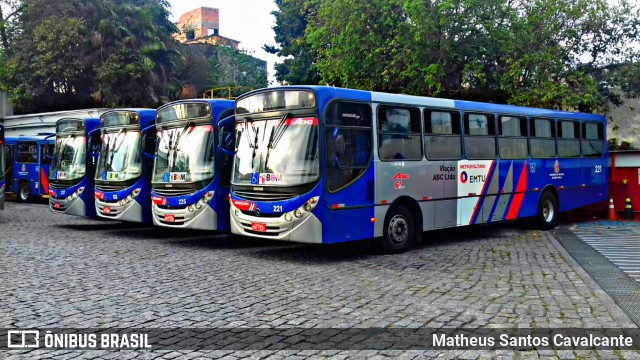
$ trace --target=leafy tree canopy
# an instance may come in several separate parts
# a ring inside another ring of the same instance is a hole
[[[609,104],[621,104],[620,93],[609,91],[612,85],[620,86],[625,96],[636,97],[640,92],[639,78],[640,6],[628,0],[621,0],[611,5],[605,0],[292,0],[276,0],[276,41],[280,48],[269,48],[287,59],[277,67],[277,79],[296,83],[323,83],[355,88],[543,107],[587,111],[604,111]]]

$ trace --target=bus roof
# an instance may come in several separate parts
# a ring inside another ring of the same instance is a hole
[[[602,121],[607,119],[602,115],[586,113],[510,105],[439,98],[428,97],[351,89],[327,86],[315,85],[296,85],[292,86],[284,86],[265,88],[252,91],[241,95],[236,101],[240,100],[246,97],[260,92],[278,90],[313,90],[319,98],[327,98],[332,99],[336,98],[349,99],[371,102],[383,102],[410,105],[457,109],[461,110],[522,115],[535,117],[570,118]]]
[[[235,104],[235,100],[219,99],[212,99],[196,98],[194,99],[189,99],[179,100],[173,101],[163,105],[156,110],[159,111],[167,107],[179,104],[186,103],[208,103],[211,108],[212,116],[215,118],[219,114],[228,109],[232,109]]]

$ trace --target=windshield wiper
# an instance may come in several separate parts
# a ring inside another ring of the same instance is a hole
[[[105,167],[107,171],[112,171],[112,164],[115,154],[120,148],[124,142],[124,141],[126,137],[126,130],[122,128],[121,128],[116,135],[112,138],[113,142],[113,146],[112,147],[108,147],[107,151],[107,155],[108,157],[105,161]],[[125,133],[125,137],[123,137],[121,142],[117,145],[116,145],[118,140],[121,133]]]
[[[272,149],[275,149],[280,140],[283,136],[288,126],[285,121],[288,117],[289,113],[285,113],[281,118],[276,126],[271,132],[269,140],[267,147],[267,152],[265,160],[265,168],[267,168],[269,163],[269,157]]]
[[[71,139],[72,135],[69,135],[67,138],[62,141],[60,147],[56,153],[57,157],[56,162],[56,167],[59,171],[60,170],[63,156],[64,154],[64,150],[69,140]]]
[[[175,132],[175,139],[172,144],[170,141],[168,144],[168,170],[174,169],[177,156],[178,152],[178,148],[180,141],[185,133],[194,125],[190,120],[185,126],[180,133]],[[171,141],[171,136],[170,139]]]

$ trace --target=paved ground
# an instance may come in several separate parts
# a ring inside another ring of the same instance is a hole
[[[474,228],[470,231],[443,231],[428,234],[426,243],[405,254],[384,256],[372,253],[365,243],[325,247],[276,243],[209,235],[198,232],[180,232],[113,222],[95,221],[50,213],[44,205],[8,203],[5,211],[0,213],[0,328],[100,328],[123,327],[154,328],[221,328],[290,327],[294,328],[477,327],[574,327],[607,328],[636,327],[633,323],[585,272],[566,253],[551,234],[508,225]],[[168,351],[138,352],[74,351],[0,352],[0,358],[62,357],[66,358],[123,357],[164,358],[189,357],[243,357],[418,358],[581,358],[640,358],[637,352],[591,351],[543,351],[538,352],[494,351],[286,351],[191,352]]]
[[[573,231],[576,235],[608,259],[632,278],[636,281],[640,283],[640,222],[597,221],[578,224]]]

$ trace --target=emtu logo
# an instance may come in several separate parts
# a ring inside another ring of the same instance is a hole
[[[463,184],[466,184],[468,180],[468,173],[467,175],[466,171],[463,171],[460,176],[460,179]]]

